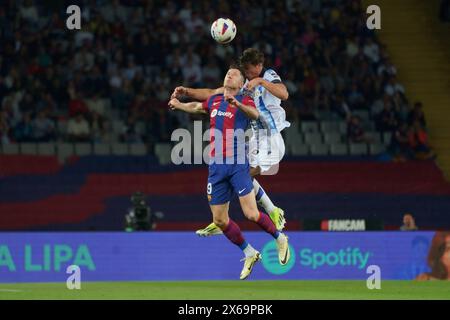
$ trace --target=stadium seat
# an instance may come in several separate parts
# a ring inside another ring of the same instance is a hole
[[[311,155],[320,156],[324,155],[328,155],[329,150],[329,146],[325,144],[321,144],[319,143],[317,144],[311,144],[310,147]]]
[[[37,144],[35,143],[21,143],[20,146],[20,153],[26,155],[37,155]]]
[[[376,130],[376,125],[374,121],[369,121],[364,124],[364,129],[367,131],[376,131],[377,129]]]
[[[371,139],[373,142],[374,143],[380,143],[381,141],[381,137],[379,133],[380,132],[371,131],[373,132],[367,132],[365,133],[367,137]]]
[[[291,148],[292,155],[297,156],[305,156],[309,154],[309,147],[307,144],[299,143],[298,144],[292,145]]]
[[[384,145],[389,145],[391,142],[392,137],[392,133],[390,132],[384,132],[382,133],[383,137],[383,141]]]
[[[350,146],[350,154],[353,155],[367,155],[367,145],[364,143],[351,143]]]
[[[133,143],[135,144],[130,144],[130,155],[138,156],[142,156],[147,154],[148,152],[147,147],[145,144],[141,143]]]
[[[322,121],[332,121],[337,119],[337,115],[335,113],[327,111],[315,111],[314,114],[316,118]]]
[[[289,143],[296,144],[303,142],[303,137],[299,132],[292,128],[287,128],[289,129],[285,130],[285,138],[286,144],[291,144]]]
[[[87,156],[92,154],[92,145],[88,143],[76,143],[75,146],[75,154],[79,156]]]
[[[353,112],[352,110],[352,115],[360,117],[363,122],[369,119],[370,118],[369,111],[367,110],[354,110]]]
[[[299,124],[298,122],[295,122],[291,123],[290,127],[289,127],[284,130],[289,131],[295,131],[299,133],[300,133],[300,129]]]
[[[136,131],[137,134],[141,135],[145,135],[147,131],[147,126],[145,122],[141,121],[140,121],[138,122],[137,122],[135,127]]]
[[[19,144],[13,143],[9,143],[11,144],[4,144],[2,150],[3,154],[12,155],[19,154]]]
[[[322,135],[319,133],[305,133],[304,138],[305,143],[310,144],[317,144],[322,143]]]
[[[339,121],[339,132],[344,135],[348,134],[347,133],[347,123],[345,121],[341,121],[340,123]]]
[[[57,123],[57,130],[60,134],[64,135],[67,134],[67,121],[63,120],[59,120]]]
[[[66,159],[71,156],[74,155],[74,148],[73,144],[67,143],[61,143],[57,145],[57,150],[58,158],[61,162],[65,162]]]
[[[111,150],[113,155],[128,155],[128,145],[123,143],[115,143],[111,145]]]
[[[369,146],[369,150],[371,155],[376,155],[381,154],[385,152],[386,152],[386,146],[380,143],[376,143],[374,144],[370,144]]]
[[[121,120],[113,120],[112,123],[112,128],[114,133],[118,134],[122,134],[124,131],[125,126],[123,121]]]
[[[333,121],[322,121],[320,124],[320,128],[323,133],[336,132],[340,131],[339,130],[339,122]]]
[[[111,153],[111,145],[109,144],[97,143],[93,145],[93,153],[96,155],[110,155]]]
[[[306,122],[301,122],[300,127],[302,132],[304,133],[313,132],[319,132],[318,123],[314,121],[304,121]]]
[[[346,144],[340,143],[335,143],[337,144],[332,144],[330,147],[330,154],[333,155],[347,155],[348,153],[348,147]]]
[[[37,146],[37,153],[40,155],[55,155],[56,151],[56,147],[55,143],[38,143]]]
[[[171,163],[171,157],[172,145],[169,143],[157,143],[154,148],[155,154],[157,157],[161,165],[165,165]]]
[[[332,144],[340,143],[341,141],[341,137],[340,133],[336,132],[329,132],[324,134],[324,142],[331,145]]]

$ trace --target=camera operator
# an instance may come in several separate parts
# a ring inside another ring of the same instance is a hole
[[[126,231],[148,231],[152,230],[156,228],[156,220],[162,219],[163,215],[160,211],[153,214],[150,208],[147,204],[145,195],[141,192],[135,192],[131,197],[132,208],[131,206],[128,213],[125,217]]]

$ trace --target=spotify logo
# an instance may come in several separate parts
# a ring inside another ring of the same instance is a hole
[[[278,275],[284,274],[291,270],[295,263],[296,255],[295,257],[295,252],[292,246],[289,246],[290,250],[290,259],[288,263],[284,266],[279,263],[278,256],[277,246],[275,241],[270,241],[263,247],[262,252],[262,263],[265,269],[269,272],[273,274]]]

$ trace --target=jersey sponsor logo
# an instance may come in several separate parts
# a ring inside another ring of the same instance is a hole
[[[220,111],[216,109],[214,109],[211,113],[211,118],[214,118],[217,114],[217,116],[221,116],[226,117],[231,119],[234,116],[232,112],[226,112]]]

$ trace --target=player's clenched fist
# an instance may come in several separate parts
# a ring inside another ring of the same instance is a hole
[[[182,86],[179,86],[175,88],[171,96],[171,99],[176,98],[180,98],[182,96],[187,94],[187,88],[186,88]]]
[[[225,94],[224,97],[227,102],[232,105],[236,107],[238,106],[238,102],[234,96],[233,95]]]
[[[172,98],[169,102],[168,104],[170,108],[170,109],[175,110],[180,103],[180,101],[176,98]]]

